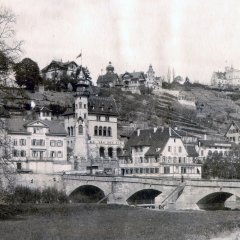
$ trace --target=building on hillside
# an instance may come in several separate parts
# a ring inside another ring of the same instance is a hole
[[[145,75],[146,81],[145,85],[147,85],[145,86],[154,90],[152,91],[157,91],[161,89],[162,87],[162,81],[161,77],[156,77],[155,75],[155,71],[154,71],[152,66],[150,63],[149,68]]]
[[[227,130],[226,134],[225,135],[227,141],[232,142],[238,144],[240,143],[240,122],[234,121],[233,120]]]
[[[24,171],[36,173],[54,173],[59,172],[68,171],[72,169],[72,164],[67,161],[67,145],[66,138],[67,134],[64,127],[63,123],[58,121],[52,121],[37,119],[39,120],[30,120],[28,121],[21,117],[15,117],[7,120],[7,134],[10,141],[11,145],[10,144],[12,155],[11,160],[14,166],[18,171],[22,172]]]
[[[181,136],[171,128],[160,127],[152,129],[138,130],[133,133],[124,148],[124,152],[120,158],[120,164],[121,174],[129,176],[133,175],[140,176],[150,176],[173,177],[179,178],[183,177],[192,178],[201,178],[201,164],[198,163],[198,155],[195,149],[195,144],[184,144]]]
[[[106,73],[99,76],[97,80],[97,86],[101,88],[106,88],[117,87],[121,86],[120,80],[117,74],[115,73],[114,72],[114,68],[111,62],[109,62],[109,64],[106,68]]]
[[[79,66],[78,66],[76,62],[72,61],[65,62],[53,60],[51,63],[41,70],[42,75],[44,79],[49,80],[60,80],[62,76],[66,75],[67,76],[72,77],[76,76],[76,73]]]
[[[122,89],[124,91],[129,91],[133,93],[137,93],[140,94],[140,91],[142,87],[146,87],[146,80],[144,72],[133,72],[131,73],[127,72],[123,73],[125,74],[120,75],[120,80],[122,83],[123,84]]]
[[[122,154],[123,142],[117,139],[117,118],[119,114],[114,99],[110,97],[104,97],[94,96],[90,94],[89,89],[90,82],[84,78],[84,74],[80,73],[79,81],[77,85],[77,90],[75,94],[75,109],[68,109],[63,115],[65,119],[65,128],[68,134],[67,139],[68,145],[73,151],[73,156],[75,163],[75,170],[105,170],[109,169],[114,173],[116,173],[118,166],[118,155]]]
[[[224,141],[206,140],[200,139],[196,148],[197,151],[200,159],[204,159],[208,156],[212,155],[214,153],[222,154],[223,156],[227,156],[232,150],[233,146],[232,143],[226,142],[228,141]]]
[[[240,70],[232,68],[234,67],[232,66],[230,67],[225,67],[225,72],[214,72],[211,79],[211,84],[212,86],[218,88],[233,87],[239,87],[240,85]]]

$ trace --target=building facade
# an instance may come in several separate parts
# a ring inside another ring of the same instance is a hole
[[[72,153],[75,163],[75,170],[84,170],[88,169],[95,170],[103,170],[107,168],[111,169],[111,171],[116,172],[118,168],[118,156],[121,152],[123,147],[123,142],[117,139],[117,122],[118,112],[116,104],[113,98],[109,97],[104,97],[94,96],[90,94],[89,89],[90,82],[84,78],[84,75],[80,73],[79,81],[77,87],[77,91],[75,95],[75,100],[74,109],[70,109],[63,114],[65,119],[65,128],[68,134],[67,139],[68,147],[72,149]]]
[[[156,90],[156,92],[162,89],[162,81],[161,77],[156,77],[155,75],[155,71],[153,69],[152,65],[150,64],[148,69],[145,75],[146,81],[145,86],[146,84],[146,87],[153,89],[154,93]]]
[[[26,172],[43,173],[54,173],[59,172],[68,171],[72,169],[72,164],[67,161],[67,143],[66,138],[67,134],[62,123],[58,121],[39,120],[31,120],[27,121],[21,117],[16,117],[8,120],[7,125],[7,132],[8,138],[10,142],[11,154],[11,161],[16,169],[21,172],[26,171]]]
[[[124,152],[121,157],[120,166],[121,174],[129,176],[133,175],[140,176],[150,176],[173,177],[179,178],[183,177],[192,178],[201,178],[201,164],[198,163],[198,155],[193,144],[184,144],[180,135],[171,128],[160,127],[159,128],[140,130],[135,131],[131,136],[125,147]]]
[[[240,123],[236,121],[232,121],[230,125],[227,130],[226,134],[225,135],[227,141],[232,142],[238,144],[239,144],[240,140]]]

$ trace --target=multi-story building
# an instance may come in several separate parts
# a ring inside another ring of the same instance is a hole
[[[106,74],[103,74],[98,77],[97,82],[97,86],[103,88],[109,88],[118,86],[118,87],[122,85],[118,76],[115,72],[114,74],[114,68],[111,62],[109,62],[109,64],[106,68]]]
[[[32,120],[27,121],[22,117],[17,117],[11,118],[7,121],[7,134],[11,144],[12,153],[11,160],[14,165],[18,171],[30,171],[36,173],[53,173],[57,172],[68,171],[72,169],[72,164],[67,161],[67,145],[66,138],[67,134],[64,127],[63,123],[58,121],[40,120],[42,119]]]
[[[215,153],[221,154],[224,156],[226,156],[231,152],[233,148],[232,143],[230,143],[226,141],[205,140],[204,140],[200,139],[196,148],[197,151],[200,159],[204,159],[208,156],[210,156]]]
[[[240,122],[234,121],[232,121],[225,135],[227,141],[232,142],[238,144],[239,144],[240,140]]]
[[[124,152],[121,157],[120,166],[122,176],[123,175],[152,176],[159,176],[174,177],[178,178],[182,177],[197,178],[201,178],[201,164],[198,163],[198,155],[195,149],[195,144],[184,144],[180,135],[171,128],[160,127],[159,128],[140,130],[135,131],[131,136],[125,147]]]
[[[225,67],[225,72],[214,72],[211,79],[211,85],[214,87],[220,88],[229,87],[239,87],[240,85],[240,70],[232,68],[234,67],[232,66],[230,67]]]
[[[149,68],[145,75],[146,81],[145,85],[147,85],[145,86],[154,90],[152,91],[157,91],[161,89],[162,87],[162,79],[160,77],[156,77],[155,75],[155,71],[154,71],[152,66],[150,63]]]
[[[125,74],[120,75],[120,79],[123,85],[122,90],[125,91],[129,91],[133,93],[137,93],[140,94],[140,91],[141,87],[145,87],[146,81],[145,75],[144,72],[133,72],[131,73],[127,72],[123,73]]]
[[[69,62],[55,61],[54,59],[51,63],[41,70],[42,76],[47,80],[60,80],[61,77],[65,75],[71,77],[77,76],[76,75],[76,73],[79,66],[73,61]]]
[[[118,163],[117,156],[121,153],[123,146],[123,142],[117,139],[117,120],[118,112],[116,104],[113,98],[109,97],[92,96],[89,91],[90,81],[86,79],[81,71],[79,78],[79,81],[77,85],[77,90],[75,94],[75,100],[74,109],[69,109],[63,114],[65,118],[65,125],[68,135],[67,139],[68,145],[73,151],[73,156],[75,160],[75,170],[97,169],[110,168],[115,172],[118,167]]]

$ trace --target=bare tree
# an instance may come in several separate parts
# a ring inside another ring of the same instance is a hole
[[[2,84],[6,82],[7,77],[8,77],[14,63],[19,57],[21,52],[21,47],[23,42],[15,40],[15,31],[16,19],[15,15],[10,11],[12,10],[7,9],[2,6],[0,6],[0,80]]]

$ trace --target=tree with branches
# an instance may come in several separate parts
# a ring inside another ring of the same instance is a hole
[[[2,6],[0,6],[0,84],[5,85],[16,60],[18,59],[21,53],[22,41],[17,41],[15,38],[15,33],[16,17],[12,12],[11,10],[7,9]]]

